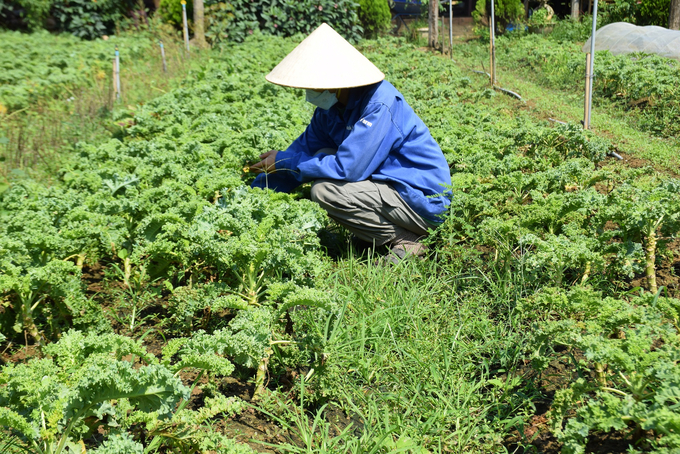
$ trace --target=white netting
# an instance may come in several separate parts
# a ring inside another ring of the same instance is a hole
[[[637,52],[643,52],[680,60],[680,31],[672,30],[656,26],[636,26],[632,24],[623,22],[617,22],[605,26],[596,31],[595,50],[608,50],[613,54],[621,54]],[[581,49],[586,53],[590,52],[590,38]]]

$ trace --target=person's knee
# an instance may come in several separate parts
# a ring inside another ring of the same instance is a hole
[[[323,207],[329,206],[333,199],[332,192],[333,194],[334,184],[329,180],[325,180],[318,180],[312,185],[311,192],[311,199]]]

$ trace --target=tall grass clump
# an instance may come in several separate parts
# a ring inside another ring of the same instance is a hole
[[[351,252],[324,280],[324,287],[343,304],[341,311],[327,319],[314,320],[311,312],[296,313],[322,340],[324,361],[322,369],[311,375],[304,385],[305,406],[296,413],[281,416],[299,438],[309,440],[308,449],[299,450],[300,443],[290,444],[290,452],[334,452],[327,449],[331,444],[345,446],[348,452],[384,452],[398,450],[416,452],[497,452],[509,430],[520,426],[531,404],[524,394],[529,390],[517,374],[524,334],[517,327],[513,298],[506,292],[497,292],[500,286],[477,271],[465,271],[461,261],[405,261],[394,267],[382,266],[371,253],[360,257]],[[353,417],[354,425],[328,440],[328,406],[336,406]]]

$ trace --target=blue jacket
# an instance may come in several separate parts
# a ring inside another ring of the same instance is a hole
[[[276,171],[288,173],[299,183],[323,178],[353,182],[370,179],[388,183],[395,188],[406,203],[425,220],[436,223],[441,222],[439,215],[445,212],[450,202],[450,193],[444,185],[451,185],[451,179],[448,165],[440,148],[421,119],[416,114],[393,85],[385,81],[373,85],[351,89],[346,107],[342,109],[337,104],[328,110],[317,108],[306,131],[285,150],[277,154]],[[314,153],[323,148],[337,148],[337,153],[333,155]]]

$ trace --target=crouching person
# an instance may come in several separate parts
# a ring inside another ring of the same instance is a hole
[[[391,247],[392,258],[403,258],[408,255],[423,256],[425,249],[421,242],[429,228],[438,225],[450,202],[444,186],[451,185],[449,168],[441,150],[422,121],[404,99],[403,95],[384,79],[384,74],[329,26],[324,23],[301,43],[265,77],[271,83],[306,90],[306,99],[317,107],[306,131],[284,151],[272,150],[260,156],[261,161],[250,167],[259,174],[251,186],[289,192],[302,183],[313,181],[311,196],[335,220],[364,241]]]

